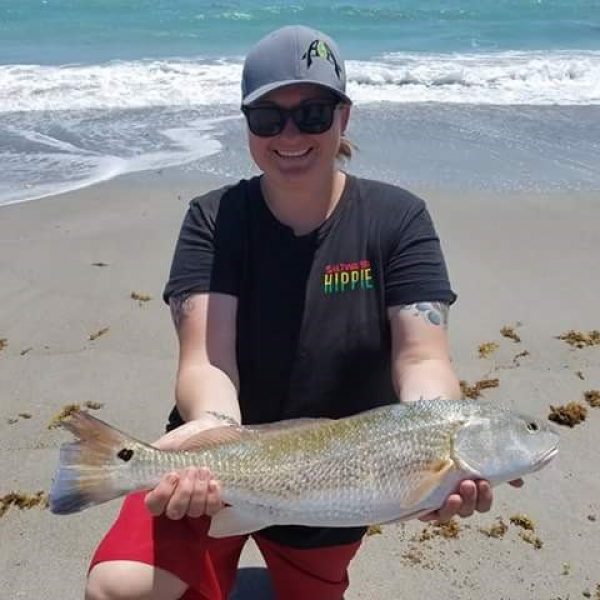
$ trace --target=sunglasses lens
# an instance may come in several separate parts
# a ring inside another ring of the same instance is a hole
[[[246,115],[249,128],[253,134],[264,137],[274,136],[280,133],[283,129],[285,118],[281,111],[275,107],[256,107],[246,110]]]
[[[294,122],[300,131],[310,134],[318,134],[326,131],[332,126],[335,104],[327,103],[308,103],[299,107],[292,113]]]
[[[255,135],[262,137],[270,137],[280,134],[284,129],[288,116],[292,118],[296,126],[301,132],[309,134],[319,134],[325,132],[331,127],[336,103],[317,102],[303,104],[293,109],[287,110],[274,106],[267,106],[249,107],[244,109],[250,131]]]

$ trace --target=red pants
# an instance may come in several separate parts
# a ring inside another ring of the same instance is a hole
[[[234,584],[240,555],[248,535],[216,539],[207,535],[210,519],[206,517],[172,520],[165,517],[152,517],[143,502],[145,493],[136,493],[127,497],[117,519],[98,547],[92,559],[90,568],[101,562],[117,560],[135,561],[158,567],[175,575],[190,586],[182,598],[186,600],[227,600]],[[266,562],[277,598],[288,600],[340,600],[348,586],[347,566],[358,549],[360,542],[323,548],[299,549],[281,545],[255,533],[253,537]]]

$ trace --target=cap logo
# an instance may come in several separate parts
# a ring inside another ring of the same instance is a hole
[[[310,43],[309,47],[303,55],[301,60],[306,60],[307,69],[311,67],[314,58],[320,58],[329,61],[334,67],[336,75],[339,79],[340,77],[341,69],[333,53],[327,44],[327,43],[318,39]]]

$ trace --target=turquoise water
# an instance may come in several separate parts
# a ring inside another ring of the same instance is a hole
[[[27,63],[60,64],[76,60],[87,63],[115,59],[198,56],[213,57],[242,55],[255,40],[272,29],[293,22],[310,24],[332,34],[352,58],[368,58],[384,52],[448,52],[567,49],[600,50],[600,2],[589,0],[446,0],[429,1],[409,0],[323,2],[303,2],[263,0],[244,0],[237,2],[216,2],[185,0],[1,0],[0,7],[0,63]]]
[[[350,0],[336,2],[164,0],[0,0],[0,203],[20,201],[91,184],[123,173],[175,166],[234,179],[249,168],[243,142],[244,128],[239,114],[241,62],[247,49],[267,32],[286,24],[303,23],[324,30],[337,40],[347,61],[348,93],[355,103],[355,140],[365,151],[358,169],[374,177],[432,185],[508,188],[600,188],[600,0]]]

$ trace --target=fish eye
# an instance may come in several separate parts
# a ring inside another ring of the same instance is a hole
[[[535,422],[531,421],[527,423],[527,430],[531,432],[535,432],[539,430],[539,426]]]

